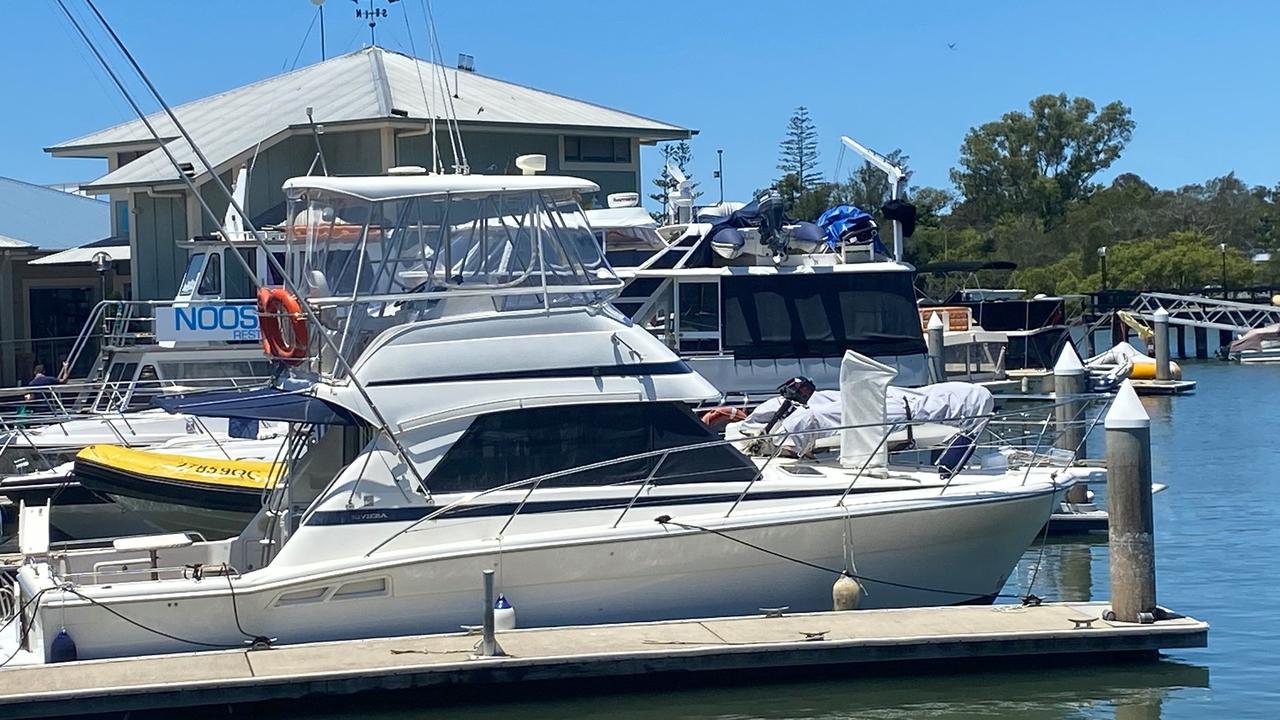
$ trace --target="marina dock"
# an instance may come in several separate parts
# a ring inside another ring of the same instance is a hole
[[[1151,655],[1161,650],[1207,646],[1208,623],[1175,615],[1147,624],[1104,621],[1106,603],[1063,603],[1029,607],[1011,605],[857,611],[518,630],[496,635],[505,657],[476,656],[478,636],[459,633],[308,644],[260,650],[238,650],[81,662],[4,670],[0,694],[0,715],[18,719],[137,710],[238,704],[283,699],[310,699],[407,689],[428,695],[459,686],[527,687],[531,684],[677,674],[682,680],[719,672],[762,672],[813,667],[900,665],[960,659],[1016,664],[1029,658],[1056,657],[1090,663],[1126,655]]]

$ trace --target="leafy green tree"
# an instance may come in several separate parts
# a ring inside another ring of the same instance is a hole
[[[668,209],[668,193],[677,187],[677,182],[668,169],[668,164],[674,165],[691,181],[693,180],[689,167],[693,159],[692,148],[686,140],[666,143],[661,147],[662,162],[659,175],[651,183],[658,189],[647,197],[662,204],[662,209],[661,213],[650,213],[659,222],[665,221]],[[703,193],[697,190],[698,182],[691,183],[694,198],[700,197]]]
[[[806,106],[799,106],[789,120],[784,138],[779,147],[779,160],[777,168],[783,173],[783,181],[788,176],[795,176],[794,189],[788,184],[788,193],[783,193],[784,199],[793,204],[803,192],[814,189],[821,181],[821,174],[818,168],[819,152],[817,142],[817,131]],[[781,191],[782,179],[778,183]]]
[[[1082,97],[1070,98],[1065,94],[1039,96],[1030,102],[1028,112],[1008,112],[1000,119],[970,130],[961,147],[960,167],[950,173],[972,217],[989,223],[1006,214],[1029,214],[1051,226],[1073,203],[1088,198],[1097,187],[1091,181],[1097,173],[1113,165],[1129,141],[1135,126],[1128,107],[1117,101],[1098,109],[1092,101]]]

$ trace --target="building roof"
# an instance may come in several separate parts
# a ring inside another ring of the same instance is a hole
[[[100,200],[0,176],[0,248],[34,248],[60,250],[74,247],[108,236],[111,230],[110,204]]]
[[[128,236],[114,236],[73,248],[55,253],[30,261],[29,265],[90,265],[98,252],[106,252],[111,261],[131,261],[131,249]]]
[[[312,108],[315,123],[331,125],[390,119],[412,125],[446,117],[445,100],[450,103],[461,126],[506,126],[611,130],[648,141],[690,137],[694,130],[469,72],[456,73],[429,62],[374,46],[176,107],[174,112],[215,167],[221,165],[290,129],[308,126],[307,108]],[[55,156],[104,157],[108,152],[130,146],[151,151],[90,184],[95,189],[177,182],[181,180],[139,119],[47,147]],[[162,112],[149,118],[179,162],[198,164],[194,153]],[[442,76],[457,97],[446,97],[443,90],[433,90],[432,78]]]
[[[374,176],[370,177],[310,176],[292,178],[285,181],[285,189],[310,189],[327,190],[372,201],[448,193],[461,194],[489,193],[504,191],[564,190],[586,193],[598,191],[599,187],[591,181],[579,178],[544,175],[488,175],[423,174],[404,176]]]

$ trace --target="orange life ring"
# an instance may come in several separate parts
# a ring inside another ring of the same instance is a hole
[[[262,287],[258,289],[257,304],[260,333],[264,352],[289,364],[297,364],[306,358],[309,335],[306,321],[301,311],[301,304],[295,295],[283,287]]]
[[[704,413],[700,418],[705,426],[716,428],[732,422],[739,422],[746,419],[748,415],[743,409],[734,407],[727,407],[721,406]]]

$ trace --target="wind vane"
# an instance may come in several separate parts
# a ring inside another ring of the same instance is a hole
[[[378,18],[388,18],[388,9],[384,7],[379,8],[375,6],[375,0],[368,0],[368,9],[361,7],[361,0],[352,0],[352,2],[358,6],[355,12],[356,19],[367,19],[370,30],[370,45],[376,44],[376,37],[375,33]],[[400,0],[383,0],[388,5],[398,2]]]

